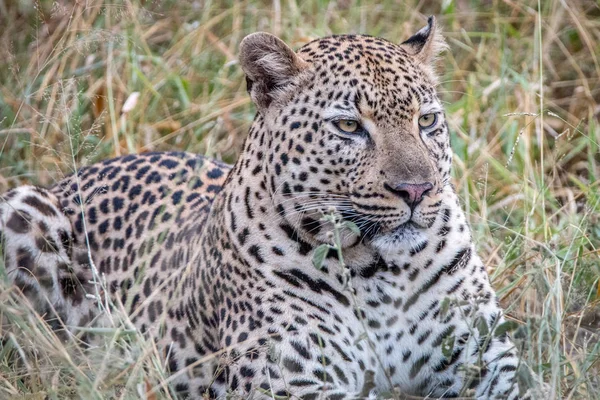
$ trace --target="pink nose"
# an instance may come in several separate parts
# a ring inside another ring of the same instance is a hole
[[[402,198],[406,202],[409,207],[413,208],[417,205],[422,201],[424,196],[433,188],[433,184],[429,182],[416,184],[408,183],[393,184],[395,185],[385,184],[385,185],[388,190]]]

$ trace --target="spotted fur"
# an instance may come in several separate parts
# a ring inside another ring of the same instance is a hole
[[[467,392],[480,399],[521,398],[516,382],[517,355],[508,335],[497,330],[505,321],[481,259],[477,256],[466,219],[450,182],[451,150],[442,106],[435,92],[434,58],[445,45],[431,18],[428,25],[400,46],[378,38],[356,35],[334,36],[313,41],[295,53],[276,37],[262,33],[249,35],[240,46],[240,63],[247,75],[249,92],[259,111],[237,162],[233,167],[187,153],[154,153],[126,156],[86,167],[49,189],[25,186],[5,194],[0,209],[0,226],[9,277],[66,337],[69,327],[103,323],[103,309],[96,299],[106,293],[125,306],[135,326],[162,347],[177,391],[188,398],[237,396],[244,398],[356,399],[398,390],[406,394],[451,398]],[[336,251],[330,250],[319,270],[310,261],[317,246],[331,242],[333,226],[320,218],[331,209],[360,228],[360,235],[347,223],[339,232],[344,264]],[[360,129],[350,134],[340,129],[339,122],[356,121]],[[435,123],[423,129],[418,122],[423,115],[435,115]]]

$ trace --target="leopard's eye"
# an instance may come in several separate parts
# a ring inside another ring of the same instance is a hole
[[[346,119],[340,119],[342,120],[335,121],[336,126],[342,131],[346,133],[355,133],[359,131],[360,131],[360,126],[358,122],[354,120]]]
[[[420,127],[423,128],[428,128],[434,126],[437,121],[437,114],[435,113],[429,113],[431,114],[426,114],[421,116],[418,121]]]

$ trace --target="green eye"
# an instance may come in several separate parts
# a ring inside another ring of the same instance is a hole
[[[353,120],[346,119],[342,119],[335,122],[336,126],[342,131],[346,133],[354,133],[358,131],[359,131],[359,124],[357,121]]]
[[[423,128],[428,128],[434,126],[437,121],[437,114],[435,113],[431,113],[429,114],[425,114],[420,117],[418,122],[420,127]]]

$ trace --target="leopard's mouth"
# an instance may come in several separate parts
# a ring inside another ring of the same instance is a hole
[[[392,233],[396,235],[400,235],[408,233],[413,233],[418,230],[423,229],[413,221],[411,220],[401,224],[395,228],[393,229]]]
[[[410,220],[397,226],[394,229],[383,232],[370,238],[370,242],[381,251],[387,252],[402,249],[409,249],[417,246],[425,241],[426,235],[424,228],[413,221]]]
[[[416,236],[421,235],[423,228],[414,221],[410,220],[393,227],[388,227],[388,229],[382,230],[379,234],[373,237],[382,236],[391,237],[398,241],[402,241],[406,239],[413,238]]]
[[[363,213],[358,213],[354,210],[349,210],[347,211],[341,211],[342,218],[345,220],[350,221],[356,224],[360,231],[360,236],[366,239],[372,239],[379,236],[397,236],[412,235],[417,233],[423,229],[418,223],[411,219],[399,223],[398,219],[386,219],[381,216],[370,215]]]

